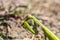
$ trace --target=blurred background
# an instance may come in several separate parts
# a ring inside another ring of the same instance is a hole
[[[9,26],[7,27],[8,28],[8,33],[6,32],[7,31],[6,28],[3,25],[0,25],[0,30],[3,33],[3,35],[8,37],[8,40],[46,40],[44,39],[44,33],[42,31],[41,28],[38,27],[37,29],[38,29],[39,32],[38,37],[35,37],[33,34],[30,33],[29,31],[27,32],[24,28],[21,27],[19,28],[19,27],[17,27],[18,25],[19,24],[19,26],[21,26],[19,23],[21,20],[19,19],[19,17],[17,17],[14,19],[14,18],[12,18],[13,16],[9,14],[18,14],[14,16],[15,17],[15,16],[19,16],[19,14],[18,13],[22,13],[20,15],[24,14],[24,16],[28,14],[31,14],[37,17],[44,25],[47,26],[50,30],[60,38],[60,0],[0,0],[0,19],[4,18],[5,17],[8,18],[8,16],[11,16],[11,17],[9,17],[9,20],[5,20],[5,19],[3,21],[0,21],[0,24],[4,22],[5,22],[11,25],[12,27],[11,28]],[[38,39],[38,38],[41,38],[41,39]],[[11,20],[13,20],[12,22]],[[15,22],[17,22],[17,24]],[[33,35],[33,38],[32,35]],[[23,17],[22,18],[23,19]],[[7,17],[6,16],[7,16]],[[15,27],[16,26],[16,27]],[[3,31],[2,31],[3,30]],[[29,33],[28,32],[29,32]],[[27,36],[28,35],[28,36]],[[47,40],[48,40],[48,39]]]

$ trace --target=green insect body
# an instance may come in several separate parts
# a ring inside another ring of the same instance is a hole
[[[28,15],[28,18],[32,18],[40,27],[41,25],[41,27],[44,32],[48,37],[49,39],[54,40],[59,40],[59,38],[55,35],[53,34],[55,33],[53,33],[45,26],[35,17],[31,15]]]

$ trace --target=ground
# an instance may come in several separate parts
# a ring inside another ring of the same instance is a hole
[[[38,21],[40,21],[46,26],[56,35],[60,38],[60,0],[0,0],[0,8],[1,6],[0,11],[0,20],[1,18],[0,23],[0,32],[9,39],[6,40],[44,40],[45,38],[44,32],[42,30],[38,25],[37,29],[39,33],[37,34],[39,35],[35,35],[33,34],[22,25],[21,24],[21,20],[25,19],[24,20],[26,19],[26,15],[29,14],[33,15],[37,18],[40,20]],[[30,20],[27,21],[31,24],[31,26],[35,24],[32,23],[34,22],[31,18]],[[22,14],[19,14],[20,13]],[[47,40],[48,40],[48,39],[47,38]],[[31,23],[30,23],[30,22],[31,22]]]

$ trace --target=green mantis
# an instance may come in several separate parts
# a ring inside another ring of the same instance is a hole
[[[50,40],[60,40],[56,35],[53,34],[55,33],[53,33],[45,26],[35,17],[31,15],[28,15],[27,18],[32,18],[34,21],[36,23],[41,27],[43,31],[47,36],[49,39]],[[28,29],[33,33],[35,34],[34,30],[32,29],[26,21],[23,22],[24,24],[27,28]]]

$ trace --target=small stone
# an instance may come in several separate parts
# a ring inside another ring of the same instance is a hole
[[[31,40],[33,39],[25,38],[22,40]]]
[[[15,38],[19,37],[18,36],[17,32],[13,31],[10,33],[8,33],[8,37]]]

